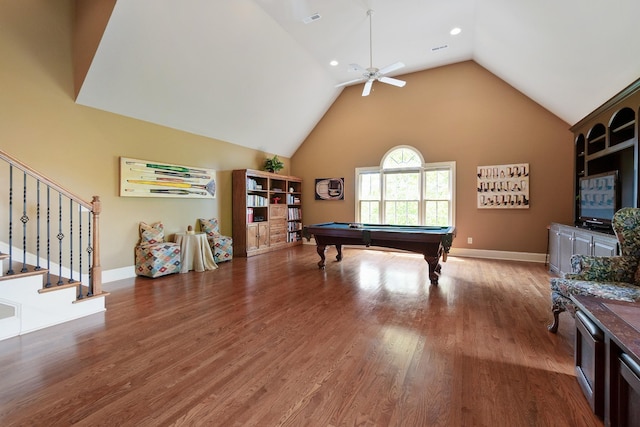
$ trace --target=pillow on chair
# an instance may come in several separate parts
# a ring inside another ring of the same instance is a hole
[[[212,219],[205,219],[201,218],[199,219],[201,230],[206,233],[208,237],[216,237],[220,236],[218,220],[214,218]]]
[[[149,225],[144,222],[140,222],[140,232],[141,240],[139,246],[146,246],[158,243],[164,243],[164,228],[162,222],[157,222],[153,224]]]

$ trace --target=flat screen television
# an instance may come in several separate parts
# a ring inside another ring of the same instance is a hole
[[[583,226],[594,228],[610,229],[613,216],[619,207],[619,194],[618,171],[611,171],[580,178],[579,187],[579,219]]]

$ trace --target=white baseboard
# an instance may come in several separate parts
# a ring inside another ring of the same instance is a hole
[[[132,278],[136,276],[135,271],[135,266],[130,266],[114,269],[102,271],[102,284],[107,283],[125,279]]]
[[[489,250],[471,249],[451,248],[449,255],[452,256],[491,259],[503,260],[545,263],[546,261],[546,254],[534,253],[515,252],[503,251]]]

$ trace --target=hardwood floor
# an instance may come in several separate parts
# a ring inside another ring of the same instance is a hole
[[[573,373],[573,318],[563,313],[557,336],[545,329],[552,319],[549,306],[549,275],[542,264],[449,257],[443,267],[439,287],[429,285],[427,264],[420,255],[346,248],[342,263],[333,262],[335,248],[329,249],[326,271],[317,269],[318,257],[313,246],[306,245],[247,259],[237,258],[214,271],[173,275],[155,279],[138,278],[108,284],[107,312],[0,342],[0,425],[65,426],[167,426],[172,425],[251,426],[601,426],[603,422],[592,414]]]

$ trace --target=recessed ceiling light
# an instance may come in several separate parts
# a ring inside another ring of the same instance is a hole
[[[336,66],[340,63],[336,60],[331,60],[330,63],[330,65],[335,67]]]
[[[454,27],[450,32],[451,35],[456,35],[460,34],[462,30],[458,27]]]

